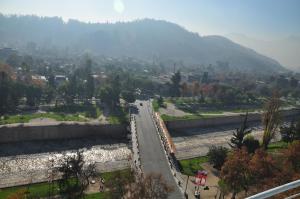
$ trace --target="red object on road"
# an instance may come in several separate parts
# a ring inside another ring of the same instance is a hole
[[[197,175],[195,177],[195,181],[194,183],[199,186],[205,186],[206,181],[207,177],[207,172],[205,171],[198,171]]]

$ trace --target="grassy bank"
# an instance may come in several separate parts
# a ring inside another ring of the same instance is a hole
[[[45,182],[46,183],[41,183],[15,187],[0,189],[0,199],[4,199],[15,194],[19,192],[28,192],[29,196],[31,196],[35,198],[40,198],[49,196],[49,184]],[[123,177],[127,179],[132,178],[133,178],[129,169],[124,169],[126,170],[122,170],[113,172],[107,172],[100,175],[104,178],[105,182],[109,182],[114,185],[114,180],[118,177]],[[108,198],[105,196],[109,193],[94,193],[90,194],[87,194],[85,198],[90,199],[101,199]],[[57,182],[53,183],[53,191],[51,195],[58,195],[59,193],[59,187]]]
[[[79,114],[73,114],[55,113],[37,113],[35,114],[28,114],[14,115],[4,116],[1,118],[0,119],[0,125],[16,123],[28,123],[30,120],[38,118],[49,118],[53,119],[57,121],[78,121],[82,122],[87,121],[87,119]]]
[[[89,120],[90,119],[94,119],[99,117],[102,113],[102,112],[99,106],[89,104],[85,105],[77,105],[59,106],[51,108],[48,109],[46,113],[32,113],[30,114],[28,113],[12,115],[7,115],[0,117],[0,125],[6,124],[19,123],[28,123],[30,120],[38,118],[48,118],[53,119],[57,121],[73,121],[84,122]]]
[[[179,163],[181,167],[181,172],[185,175],[194,176],[198,170],[203,170],[203,168],[201,166],[202,163],[208,162],[208,157],[206,156],[201,156],[203,157],[191,158],[193,159],[180,160]]]
[[[279,142],[274,142],[269,144],[268,148],[268,152],[277,152],[283,149],[286,149],[287,148],[289,144],[283,141],[277,141]]]
[[[6,188],[0,190],[0,199],[4,199],[17,193],[17,192],[21,192],[24,191],[29,193],[31,197],[32,196],[36,196],[45,197],[49,195],[49,184],[47,183],[37,183],[39,184],[34,184],[26,186],[20,186],[16,187]],[[58,193],[58,185],[59,184],[55,183],[53,185],[53,195],[57,195]]]
[[[159,106],[158,101],[157,103],[157,99],[153,99],[152,102],[152,106],[155,112],[158,112],[160,107]]]
[[[107,193],[103,192],[105,193],[95,193],[89,194],[85,196],[85,199],[104,199],[108,198],[107,195]]]
[[[128,111],[126,111],[124,107],[118,107],[113,111],[111,112],[109,117],[108,118],[109,123],[112,124],[123,124],[129,121],[129,118]]]
[[[164,114],[162,116],[161,114],[161,119],[162,117],[163,121],[170,121],[185,120],[191,120],[196,119],[211,118],[220,117],[221,115],[220,116],[216,115],[198,115],[194,114],[182,116],[172,116]]]

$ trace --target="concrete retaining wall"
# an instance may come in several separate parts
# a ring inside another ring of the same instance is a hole
[[[240,114],[242,115],[216,117],[212,118],[208,118],[189,120],[184,120],[168,121],[167,120],[166,125],[169,130],[173,130],[187,128],[188,128],[211,127],[219,125],[221,125],[240,124],[243,120],[245,114]],[[281,111],[281,116],[284,118],[292,117],[296,117],[300,116],[300,109],[293,109],[291,110],[287,110]],[[252,114],[248,114],[248,122],[257,122],[261,121],[262,115],[261,113],[256,113]]]
[[[60,124],[56,125],[29,125],[7,126],[0,126],[0,143],[16,142],[23,141],[43,140],[60,139],[78,138],[95,136],[100,137],[111,139],[121,139],[126,137],[126,125],[115,125],[107,124],[103,125],[99,124]]]

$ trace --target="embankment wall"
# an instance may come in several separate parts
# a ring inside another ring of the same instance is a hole
[[[206,118],[187,120],[183,120],[169,121],[165,122],[168,129],[171,130],[175,130],[187,128],[211,127],[221,125],[226,125],[239,124],[243,121],[245,114],[239,114],[241,115],[227,116],[222,116],[211,118]],[[300,117],[300,109],[294,109],[290,110],[285,110],[281,111],[281,116],[284,120],[285,119],[296,117]],[[248,122],[258,122],[262,120],[262,113],[249,113],[248,118]]]
[[[0,143],[4,143],[26,141],[42,140],[65,139],[77,138],[90,137],[95,137],[95,136],[104,138],[109,139],[122,139],[126,137],[126,125],[122,124],[91,124],[87,123],[81,124],[75,123],[77,124],[68,124],[60,123],[62,124],[50,125],[31,125],[27,124],[25,125],[22,124],[9,126],[9,125],[0,126]]]

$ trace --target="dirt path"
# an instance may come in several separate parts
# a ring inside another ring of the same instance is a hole
[[[215,169],[208,163],[205,163],[201,165],[204,170],[208,172],[208,174],[206,184],[209,188],[209,190],[205,190],[201,191],[201,197],[204,198],[210,199],[214,199],[217,194],[219,194],[219,191],[217,187],[218,185],[218,181],[220,180],[218,176],[217,176],[219,172]]]
[[[188,113],[178,109],[173,103],[167,103],[166,102],[167,106],[166,108],[160,108],[159,111],[161,114],[169,115],[173,116],[180,117],[188,115],[192,115]]]
[[[46,125],[50,123],[51,124],[57,122],[55,119],[49,118],[36,118],[31,120],[30,119],[29,123],[39,124],[42,125]]]

